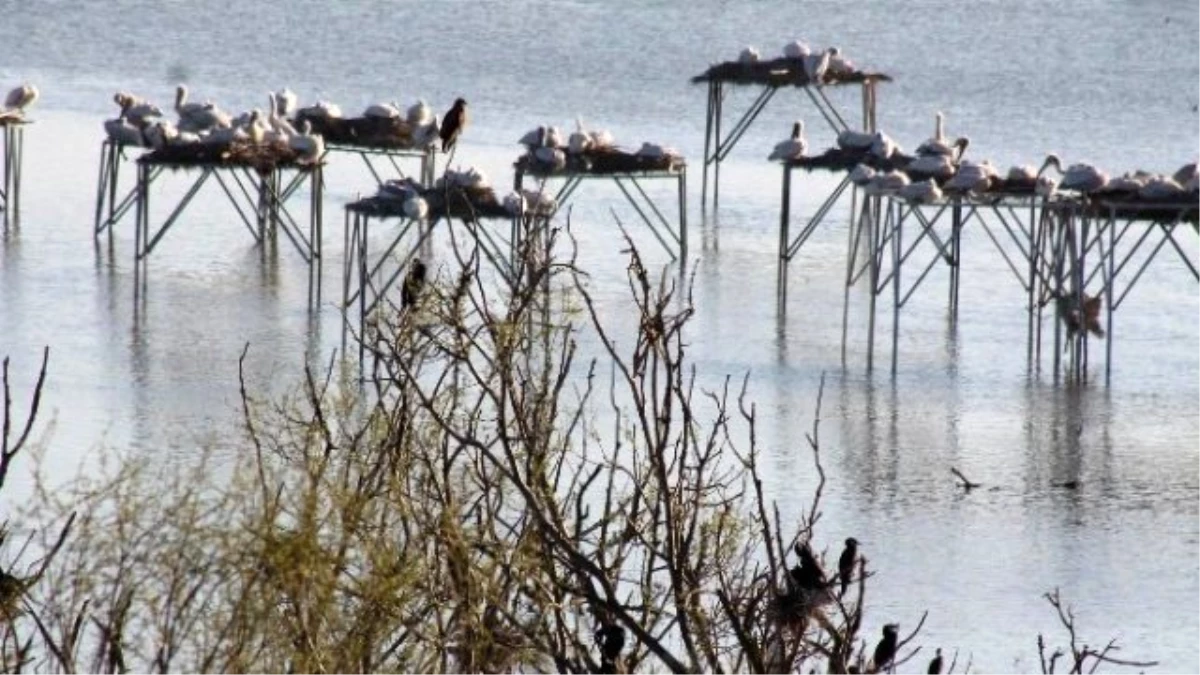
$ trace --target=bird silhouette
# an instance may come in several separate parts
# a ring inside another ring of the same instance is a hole
[[[844,595],[851,580],[858,551],[858,542],[854,537],[850,537],[845,540],[845,547],[839,558],[838,567],[840,586],[839,596]]]
[[[416,303],[425,284],[426,276],[426,265],[418,258],[414,258],[410,266],[410,270],[403,283],[401,294],[401,308],[405,309],[413,307]]]
[[[1068,337],[1072,336],[1080,330],[1081,326],[1098,337],[1102,337],[1106,334],[1099,321],[1099,314],[1102,307],[1103,295],[1092,297],[1085,293],[1081,293],[1081,302],[1077,303],[1075,298],[1067,294],[1058,293],[1055,298],[1058,315],[1067,327]],[[1078,310],[1079,306],[1082,306],[1082,313]]]
[[[872,672],[882,672],[886,670],[895,657],[898,643],[898,624],[885,624],[882,629],[883,636],[875,648],[873,656],[873,663],[874,667]]]
[[[928,666],[927,673],[934,675],[938,675],[942,672],[943,662],[942,651],[939,647],[936,651],[935,657],[931,660]]]
[[[456,144],[457,139],[468,123],[468,119],[465,99],[457,98],[450,110],[443,117],[439,132],[442,143],[442,152],[446,152]]]
[[[809,590],[820,590],[828,587],[828,582],[824,572],[808,544],[797,543],[793,548],[799,559],[799,564],[793,567],[790,572],[792,579],[800,589]]]
[[[625,646],[626,636],[625,629],[614,623],[604,622],[596,631],[594,635],[595,641],[599,645],[601,656],[600,671],[604,673],[618,673],[618,660]]]

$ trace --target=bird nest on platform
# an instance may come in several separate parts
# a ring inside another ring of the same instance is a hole
[[[764,85],[773,87],[792,86],[805,86],[816,84],[833,86],[874,81],[892,81],[891,77],[882,73],[862,71],[857,69],[847,72],[826,72],[821,82],[813,82],[807,72],[804,58],[781,57],[773,59],[748,62],[734,60],[713,65],[703,73],[690,79],[693,84],[697,84],[714,81],[739,85]]]
[[[1111,192],[1092,195],[1086,199],[1074,202],[1074,206],[1079,208],[1088,215],[1098,218],[1114,217],[1119,219],[1169,223],[1174,222],[1183,222],[1200,225],[1200,193],[1193,192],[1185,199],[1150,199],[1133,194],[1122,194]]]
[[[633,173],[668,172],[679,172],[686,166],[683,158],[675,154],[649,155],[637,152],[628,152],[612,147],[586,149],[581,152],[564,152],[565,164],[559,161],[546,161],[531,153],[524,154],[518,159],[515,166],[519,171],[536,176],[564,175],[575,174],[610,175]]]
[[[470,221],[482,219],[511,219],[512,215],[499,200],[494,190],[490,187],[449,186],[443,187],[424,188],[407,196],[417,196],[424,201],[428,209],[426,216],[430,221],[445,218],[457,218]],[[406,198],[381,193],[370,197],[360,199],[347,205],[347,211],[382,218],[393,217],[410,218],[414,215],[405,209]]]
[[[26,119],[19,111],[0,111],[0,127],[15,126],[27,124],[32,121]]]
[[[226,168],[249,168],[265,174],[278,169],[310,169],[319,163],[302,158],[297,151],[283,143],[257,144],[249,142],[236,141],[229,144],[185,143],[168,145],[144,154],[137,159],[139,163],[182,169],[203,167]]]
[[[429,134],[426,127],[415,125],[400,117],[374,117],[340,118],[302,114],[297,116],[296,122],[309,121],[312,133],[322,135],[327,143],[383,149],[423,151],[429,147],[437,137],[436,132]]]
[[[897,152],[884,159],[872,152],[869,147],[863,148],[851,148],[831,147],[821,154],[790,159],[785,161],[786,166],[812,171],[818,170],[837,171],[849,171],[860,164],[864,164],[878,171],[901,170],[913,161],[913,157]]]

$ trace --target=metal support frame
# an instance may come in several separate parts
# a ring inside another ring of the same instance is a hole
[[[782,86],[792,87],[797,85],[757,85],[762,89],[726,135],[722,137],[722,122],[727,86],[749,86],[709,79],[707,100],[704,159],[702,174],[701,212],[708,208],[709,166],[712,165],[712,207],[714,212],[719,206],[720,165],[732,150]],[[814,86],[803,85],[796,87],[803,91],[835,134],[850,128],[842,114],[826,95],[827,86]],[[876,79],[866,79],[860,83],[863,114],[863,131],[874,132],[876,119]]]
[[[143,150],[141,146],[122,145],[105,138],[101,145],[94,224],[94,237],[98,237],[102,232],[109,231],[137,205],[137,181],[123,194],[120,189],[121,165],[129,160],[124,153],[129,149]],[[164,166],[158,165],[152,170],[151,182],[163,170]]]
[[[370,317],[379,307],[386,294],[399,280],[419,251],[425,250],[434,232],[443,221],[449,226],[452,222],[451,216],[439,215],[427,221],[401,217],[399,229],[392,235],[382,254],[374,257],[370,250],[370,222],[374,217],[382,220],[389,216],[377,216],[352,210],[348,207],[345,212],[343,283],[342,308],[344,316],[343,327],[343,344],[350,324],[348,312],[353,308],[357,314],[359,358],[361,364],[365,354],[366,328]],[[463,219],[463,224],[487,261],[510,283],[519,271],[516,259],[516,252],[521,240],[521,218],[511,218],[508,242],[500,235],[489,231],[479,219]],[[415,227],[418,235],[410,247],[400,248]],[[393,269],[387,269],[397,250],[402,251]]]
[[[561,210],[585,179],[610,179],[615,183],[642,221],[673,260],[687,256],[686,164],[677,169],[654,172],[591,173],[581,172],[571,172],[545,176],[538,174],[539,179],[563,179],[563,183],[554,195],[555,202]],[[641,185],[642,180],[668,179],[677,181],[678,215],[678,228],[674,227]],[[514,189],[519,193],[522,189],[525,173],[520,166],[515,166]]]
[[[986,234],[994,249],[999,253],[1029,299],[1030,325],[1029,351],[1032,355],[1034,316],[1041,309],[1036,300],[1037,290],[1049,280],[1050,261],[1038,244],[1043,211],[1041,199],[1028,195],[953,196],[936,203],[914,203],[891,196],[871,196],[867,195],[849,232],[842,330],[842,358],[845,365],[848,333],[849,289],[866,276],[870,287],[867,336],[867,370],[873,370],[877,297],[891,287],[892,311],[891,373],[897,372],[900,312],[940,262],[948,268],[948,317],[952,326],[957,322],[959,290],[962,272],[962,234],[965,227],[973,224]],[[804,240],[798,236],[788,254],[795,255]],[[904,267],[917,265],[913,277],[905,274]],[[911,231],[910,240],[905,240],[906,227]]]
[[[377,184],[382,185],[386,179],[383,174],[388,171],[388,166],[401,179],[407,177],[398,160],[415,158],[420,160],[418,183],[429,188],[434,184],[436,169],[436,148],[432,144],[423,150],[413,149],[397,149],[332,143],[326,145],[326,157],[331,153],[340,153],[358,156],[367,168]],[[382,170],[375,165],[385,162],[386,166]]]
[[[23,163],[24,139],[24,126],[30,122],[24,120],[10,120],[0,125],[0,139],[3,143],[2,153],[3,163],[0,167],[0,211],[3,215],[4,228],[19,226],[21,176]]]
[[[135,273],[141,273],[149,255],[210,178],[214,178],[248,231],[259,245],[267,239],[274,240],[278,231],[282,230],[309,267],[309,301],[314,304],[319,301],[323,195],[324,185],[322,165],[318,163],[301,168],[275,168],[268,171],[259,171],[248,167],[207,165],[184,168],[200,170],[189,188],[164,220],[155,227],[151,227],[150,192],[164,165],[140,161],[137,165],[138,178],[133,193],[135,204]],[[309,213],[307,233],[288,208],[287,203],[306,183],[309,187]]]
[[[1200,281],[1196,262],[1178,239],[1179,232],[1198,234],[1196,203],[1136,204],[1093,201],[1082,199],[1058,201],[1046,210],[1042,235],[1037,240],[1044,271],[1037,276],[1039,308],[1059,297],[1071,298],[1081,308],[1084,294],[1103,297],[1105,357],[1105,383],[1111,382],[1113,355],[1115,311],[1124,303],[1147,269],[1170,246],[1184,263],[1194,281]],[[1061,375],[1078,382],[1087,381],[1090,334],[1083,328],[1070,336],[1066,335],[1061,321],[1056,318],[1052,359],[1053,375],[1056,381]],[[1041,321],[1036,324],[1036,368],[1041,368]]]

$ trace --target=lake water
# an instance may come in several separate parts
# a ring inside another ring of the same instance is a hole
[[[306,355],[326,355],[340,344],[341,205],[374,187],[368,173],[342,156],[327,169],[324,302],[317,314],[308,313],[303,262],[286,244],[265,259],[211,185],[151,255],[145,301],[133,303],[132,217],[95,245],[91,227],[102,120],[115,114],[111,93],[126,88],[167,105],[177,80],[232,110],[266,106],[266,92],[289,85],[306,102],[331,99],[351,113],[374,101],[428,99],[439,113],[458,95],[469,99],[473,118],[456,157],[507,187],[520,134],[541,123],[569,126],[577,115],[632,146],[649,139],[675,146],[692,160],[689,202],[696,309],[690,351],[709,383],[748,371],[764,428],[772,492],[790,512],[806,503],[812,473],[804,445],[822,372],[828,376],[821,438],[830,482],[821,542],[835,555],[844,536],[857,535],[877,572],[870,617],[910,626],[930,608],[922,643],[972,653],[978,671],[1037,669],[1035,634],[1056,629],[1053,613],[1039,595],[1060,586],[1092,645],[1114,635],[1127,647],[1123,656],[1161,660],[1161,671],[1199,671],[1198,561],[1200,301],[1195,280],[1170,250],[1153,264],[1116,315],[1112,384],[1103,385],[1104,356],[1093,348],[1091,384],[1070,387],[1027,370],[1025,295],[980,231],[967,232],[958,326],[946,322],[945,272],[936,271],[903,310],[898,374],[887,369],[888,310],[884,308],[875,373],[865,372],[864,290],[854,288],[846,368],[840,346],[846,228],[844,211],[812,238],[791,270],[786,313],[775,308],[779,170],[763,159],[798,116],[807,121],[812,148],[830,146],[832,135],[800,92],[781,91],[724,165],[720,218],[701,219],[698,206],[706,91],[687,79],[750,44],[773,54],[792,38],[838,47],[858,64],[895,76],[879,90],[879,125],[910,149],[932,133],[934,111],[946,111],[948,134],[971,136],[971,154],[998,164],[1039,163],[1048,151],[1110,169],[1172,172],[1198,155],[1198,15],[1191,0],[807,2],[497,2],[186,3],[119,0],[103,3],[0,0],[0,86],[31,80],[43,91],[26,136],[22,222],[0,242],[0,353],[12,356],[16,381],[29,383],[43,344],[53,348],[45,405],[58,419],[50,443],[55,463],[72,468],[101,445],[172,459],[194,452],[199,443],[224,443],[237,413],[237,358],[248,340],[252,378],[261,391],[293,384]],[[589,184],[578,191],[572,224],[607,320],[623,326],[624,261],[609,209],[631,216],[615,188]],[[806,175],[800,209],[812,212],[831,179]],[[952,464],[993,489],[962,495],[947,471]],[[667,261],[645,231],[633,231],[653,261]],[[166,177],[162,195],[177,195],[186,187],[181,176]],[[735,92],[726,110],[748,105],[752,93]],[[1051,488],[1065,479],[1083,482],[1076,492]],[[1196,237],[1186,235],[1183,249],[1196,260]],[[854,109],[854,94],[842,91],[834,99]]]

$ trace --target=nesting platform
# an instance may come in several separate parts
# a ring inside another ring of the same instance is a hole
[[[521,217],[512,215],[500,202],[490,187],[422,188],[419,195],[429,206],[424,218],[415,218],[405,212],[403,200],[378,195],[361,199],[346,205],[345,250],[342,305],[344,313],[356,306],[359,329],[366,326],[369,316],[377,309],[387,293],[407,270],[409,264],[426,245],[438,225],[444,221],[449,225],[455,218],[461,221],[487,261],[507,279],[517,272],[515,257],[521,234]],[[397,218],[401,223],[380,255],[373,254],[370,249],[371,220]],[[485,221],[506,221],[509,227],[507,233],[491,230]],[[415,228],[417,236],[396,260],[392,258]],[[364,339],[359,339],[361,362]]]
[[[132,192],[136,217],[135,244],[135,271],[140,273],[147,258],[170,228],[175,224],[206,182],[214,179],[255,241],[273,240],[281,229],[308,265],[310,302],[319,300],[323,188],[322,162],[301,161],[293,150],[281,145],[253,145],[245,142],[226,146],[181,145],[147,152],[137,158],[137,182]],[[166,171],[186,173],[192,184],[161,223],[152,226],[151,195],[155,182]],[[304,227],[287,205],[306,183],[309,188],[308,222]]]
[[[835,134],[853,127],[847,122],[849,111],[845,115],[827,96],[825,89],[858,86],[861,92],[861,131],[874,132],[876,128],[877,83],[891,81],[891,77],[883,73],[857,70],[846,72],[827,72],[821,82],[814,82],[809,78],[803,58],[779,58],[750,63],[734,61],[717,64],[691,79],[692,84],[705,84],[708,89],[705,130],[705,145],[702,178],[702,209],[708,208],[709,166],[713,168],[712,191],[712,209],[717,209],[719,202],[720,165],[780,89],[793,87],[803,91]],[[758,88],[760,92],[723,137],[722,130],[725,102],[731,86]]]
[[[385,176],[388,168],[400,179],[407,177],[399,161],[406,159],[416,159],[419,163],[419,171],[414,178],[423,185],[432,186],[435,177],[436,133],[430,138],[422,136],[422,132],[402,118],[369,117],[349,118],[334,118],[310,115],[297,117],[296,124],[306,121],[311,125],[311,132],[323,136],[326,146],[326,151],[357,155],[380,186],[392,175]]]
[[[526,175],[542,180],[561,179],[563,183],[553,196],[560,210],[567,202],[585,179],[600,179],[613,180],[644,224],[673,258],[687,255],[686,161],[677,155],[649,156],[626,152],[613,148],[587,150],[580,153],[567,153],[565,166],[558,167],[539,161],[531,154],[522,155],[515,163],[514,189],[520,194]],[[677,183],[678,221],[671,223],[641,185],[644,180],[673,180]]]
[[[0,210],[5,228],[19,225],[21,179],[24,145],[24,129],[31,121],[18,117],[0,115],[0,157],[3,161],[0,165]]]

